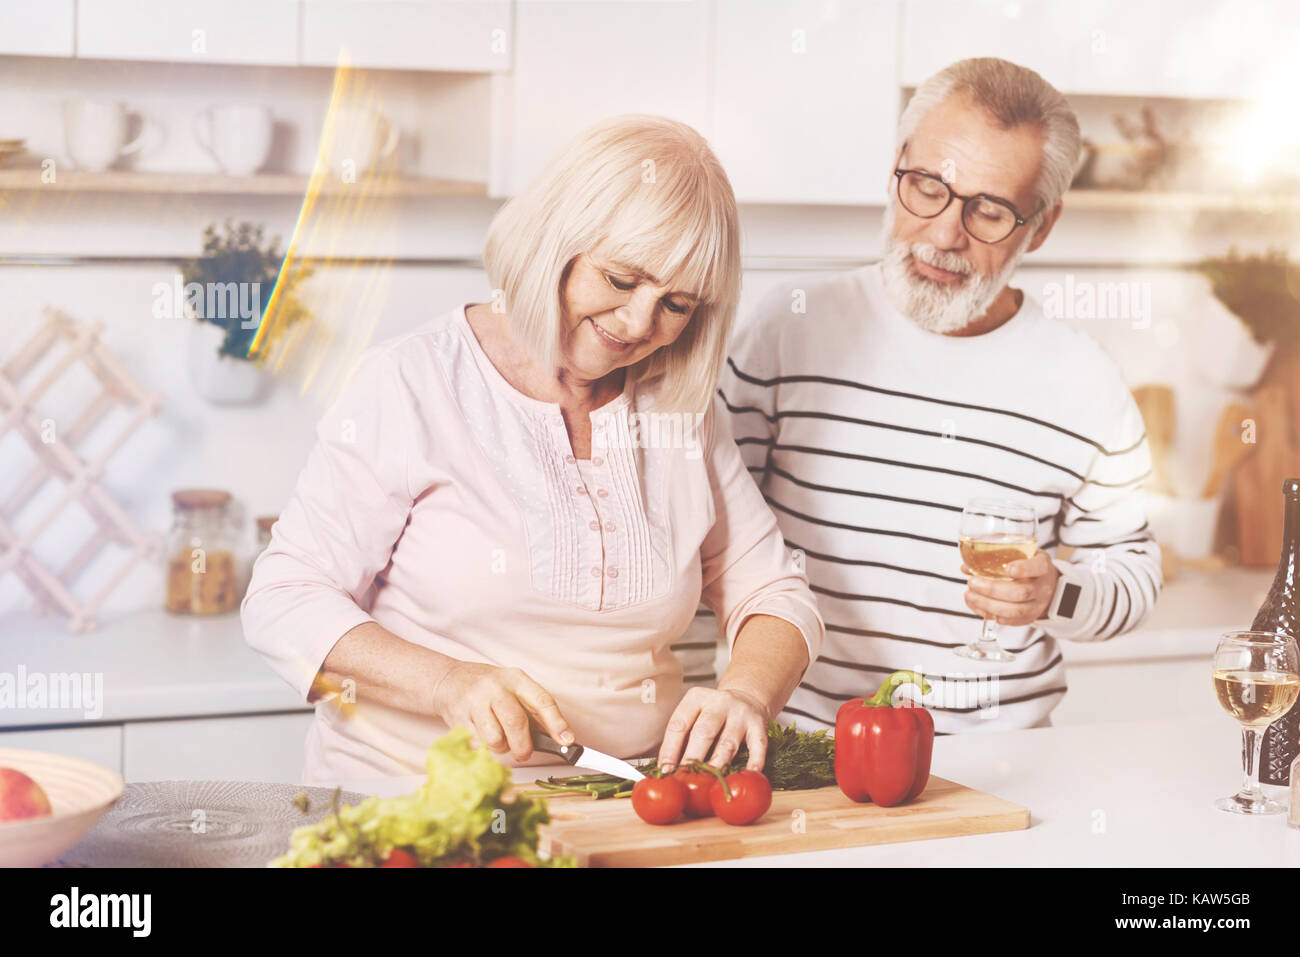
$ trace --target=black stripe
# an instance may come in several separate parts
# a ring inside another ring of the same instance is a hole
[[[788,705],[782,709],[785,712],[808,718],[833,728],[835,724],[834,720],[827,720],[812,714]]]
[[[1134,602],[1132,594],[1123,579],[1122,575],[1117,568],[1115,574],[1115,578],[1118,583],[1123,589],[1128,600],[1128,606],[1123,619],[1118,627],[1110,637],[1112,638],[1123,633],[1134,609]]]
[[[872,534],[910,539],[947,548],[955,549],[959,547],[958,542],[949,540],[936,539],[905,532],[839,523],[816,518],[790,508],[768,494],[764,494],[764,500],[772,507],[802,520],[816,525]],[[1045,542],[1038,543],[1039,549],[1045,551],[1060,544],[1056,538],[1052,538]]]
[[[770,421],[775,422],[782,418],[805,418],[840,422],[923,436],[967,443],[995,449],[1019,456],[1063,472],[1080,482],[1085,482],[1086,476],[1067,467],[1043,458],[1032,455],[1022,450],[983,439],[916,428],[831,413],[806,411],[780,411],[769,417],[758,408],[733,406],[719,390],[725,405],[732,414],[752,411],[759,412]]]
[[[676,643],[670,646],[670,650],[675,651],[709,649],[717,647],[717,641],[710,642],[694,642]]]
[[[814,518],[789,508],[765,495],[765,500],[773,507],[793,516],[814,524],[854,531],[878,534],[893,537],[899,537],[955,549],[959,546],[956,541],[936,539],[905,532],[872,528],[828,521]]]
[[[847,626],[825,623],[825,630],[862,637],[872,637],[889,639],[914,644],[920,644],[949,650],[960,647],[965,643],[961,642],[951,643],[872,630],[854,628]],[[1020,653],[1028,650],[1047,637],[1047,633],[1040,630],[1036,636],[1021,648],[1004,648],[1014,653]]]
[[[937,607],[920,605],[900,599],[876,596],[834,591],[821,586],[810,584],[810,591],[839,599],[859,601],[887,603],[911,608],[924,613],[933,613],[978,620],[982,617],[972,612],[963,612]]]
[[[945,576],[937,573],[879,562],[859,559],[853,559],[823,554],[806,549],[792,542],[787,537],[786,542],[787,546],[817,560],[842,564],[876,567],[903,573],[927,577],[965,586],[967,580],[964,578]]]
[[[1113,451],[1107,449],[1098,442],[1053,423],[1010,410],[940,399],[928,396],[877,387],[842,379],[820,376],[803,375],[777,376],[767,380],[741,372],[732,358],[728,357],[727,363],[739,378],[752,384],[767,387],[787,383],[808,382],[847,387],[864,391],[958,408],[962,408],[1004,415],[1045,427],[1076,439],[1094,447],[1103,454],[1109,456],[1125,454],[1140,446],[1146,439],[1145,432],[1131,447]]]
[[[1125,532],[1116,532],[1115,535],[1126,535],[1131,537],[1121,540],[1109,540],[1105,542],[1075,545],[1075,544],[1063,539],[1064,544],[1077,548],[1106,548],[1121,544],[1128,544],[1151,540],[1152,536],[1149,530],[1149,522],[1145,522],[1137,529]],[[1091,519],[1091,521],[1101,521],[1101,519]],[[1148,533],[1142,536],[1143,531]]]
[[[1100,636],[1109,624],[1113,617],[1118,605],[1118,586],[1114,587],[1114,598],[1108,615],[1105,621],[1102,625],[1094,634]]]
[[[954,505],[867,492],[861,490],[821,485],[797,478],[790,473],[774,466],[769,469],[772,474],[780,476],[799,486],[819,491],[823,491],[860,497],[940,509],[960,514],[964,508]]]
[[[1039,492],[983,475],[935,466],[931,466],[845,452],[815,448],[806,446],[789,445],[777,443],[772,446],[773,450],[789,451],[849,459],[902,468],[920,470],[966,478],[995,485],[1022,493],[1029,496],[1054,498],[1059,501],[1064,499],[1063,494],[1056,492]]]
[[[880,666],[859,664],[851,662],[845,662],[819,655],[816,662],[851,670],[884,675],[892,674],[899,669]],[[1063,654],[1058,651],[1055,657],[1040,669],[1034,671],[995,675],[1000,680],[1021,680],[1040,676],[1063,662]],[[989,676],[980,674],[979,678],[954,679],[940,673],[924,672],[924,676],[928,678],[932,677],[941,678],[948,683],[953,683],[959,680],[981,680]],[[800,687],[804,687],[830,698],[840,698],[845,701],[855,695],[840,696],[834,693],[826,692],[801,682]]]
[[[717,677],[715,673],[708,673],[710,674],[685,676],[683,678],[683,682],[708,681],[714,681]]]

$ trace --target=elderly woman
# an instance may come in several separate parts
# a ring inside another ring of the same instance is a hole
[[[457,307],[366,353],[346,390],[319,424],[316,445],[256,567],[241,609],[246,638],[316,708],[303,779],[309,782],[421,773],[427,747],[452,726],[464,725],[491,749],[520,763],[532,758],[530,726],[617,756],[727,763],[747,741],[751,767],[763,766],[766,720],[779,712],[822,643],[823,625],[799,564],[794,562],[712,399],[737,305],[740,271],[738,218],[729,180],[702,138],[688,126],[657,117],[627,116],[600,123],[576,139],[536,182],[502,208],[490,228],[484,256],[492,302]],[[670,646],[685,632],[701,599],[716,612],[731,658],[716,688],[683,688],[682,669]]]

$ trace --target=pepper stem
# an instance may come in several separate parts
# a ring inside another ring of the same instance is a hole
[[[922,696],[929,693],[931,689],[922,674],[908,670],[894,672],[887,677],[873,696],[864,700],[864,704],[868,706],[885,707],[891,706],[894,692],[903,685],[910,684],[918,688]]]

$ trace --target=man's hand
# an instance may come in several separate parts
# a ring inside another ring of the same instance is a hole
[[[1007,572],[1014,579],[1010,581],[995,581],[974,576],[970,569],[963,564],[962,572],[970,576],[964,598],[967,606],[984,617],[995,619],[998,624],[1010,626],[1028,625],[1040,619],[1047,611],[1061,574],[1045,552],[1039,551],[1032,558],[1014,562],[1007,566]]]

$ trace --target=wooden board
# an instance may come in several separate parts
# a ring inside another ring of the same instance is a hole
[[[1001,799],[932,775],[923,794],[910,804],[889,808],[851,802],[836,786],[812,790],[774,792],[771,809],[755,824],[737,828],[711,817],[652,827],[638,819],[628,798],[596,800],[582,795],[547,798],[552,822],[542,827],[539,851],[548,855],[572,855],[582,867],[662,866],[1024,829],[1029,828],[1030,810]]]

